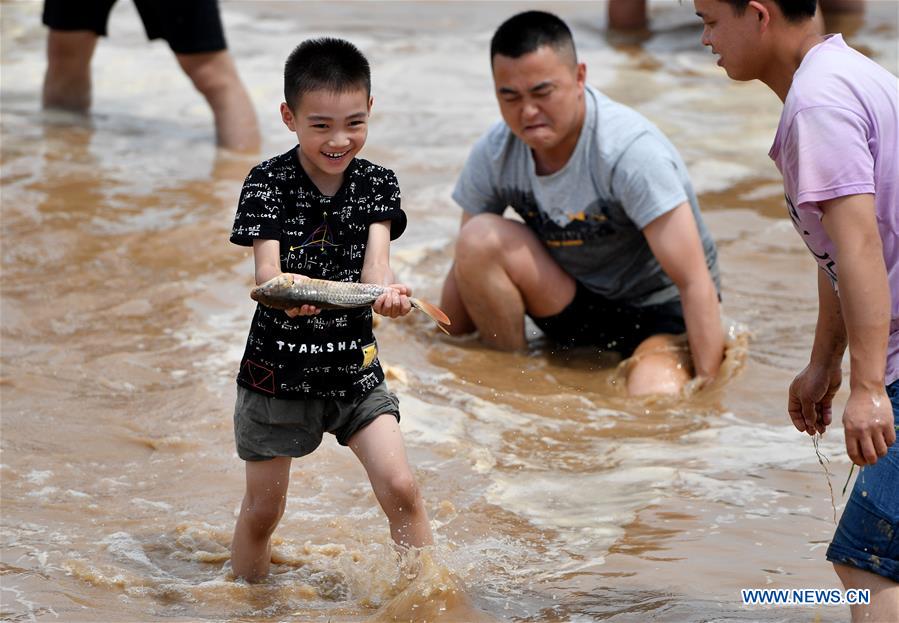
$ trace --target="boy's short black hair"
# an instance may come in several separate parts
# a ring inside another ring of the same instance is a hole
[[[352,44],[347,41],[336,38],[325,37],[304,41],[291,52],[286,61],[284,71],[284,92],[285,100],[291,110],[295,111],[303,94],[315,90],[325,90],[336,93],[344,93],[359,87],[365,90],[368,97],[371,92],[370,66],[364,55]]]
[[[540,11],[528,11],[517,14],[505,21],[496,31],[491,41],[490,51],[491,65],[496,55],[518,58],[534,51],[543,46],[549,46],[561,53],[568,53],[575,64],[577,58],[572,34],[565,22],[555,15]]]
[[[796,22],[815,17],[817,4],[817,0],[773,0],[778,6],[788,21]],[[731,5],[737,14],[742,16],[751,0],[720,0]]]

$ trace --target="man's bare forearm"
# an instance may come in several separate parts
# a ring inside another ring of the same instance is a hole
[[[721,323],[718,296],[710,277],[695,280],[680,290],[686,328],[696,376],[710,378],[716,376],[723,359],[724,347],[724,333]]]
[[[854,257],[850,255],[841,261],[839,268],[841,309],[844,319],[850,355],[850,388],[882,389],[885,379],[885,367],[890,319],[890,292],[881,250],[879,244],[876,251],[861,252]]]
[[[839,367],[848,343],[845,326],[840,305],[840,301],[835,292],[829,278],[823,271],[818,270],[818,289],[819,307],[814,342],[810,358],[810,365],[829,370]]]
[[[839,259],[836,267],[839,286],[839,304],[850,352],[850,390],[863,389],[876,392],[883,392],[891,310],[889,284],[875,212],[873,194],[859,194],[839,198],[823,203],[822,225],[836,247],[836,254]]]

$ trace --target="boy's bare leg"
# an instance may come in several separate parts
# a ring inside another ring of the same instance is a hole
[[[870,605],[854,605],[850,607],[852,619],[854,623],[862,622],[899,621],[899,584],[879,575],[850,566],[838,564],[833,564],[834,568],[841,581],[846,589],[870,589]]]
[[[196,88],[206,99],[214,114],[217,142],[220,147],[237,151],[254,152],[260,150],[261,140],[256,114],[251,100],[238,74],[232,56],[225,50],[216,52],[188,54],[176,54],[177,60]]]
[[[637,348],[632,356],[634,360],[630,368],[627,379],[628,394],[632,396],[651,394],[677,394],[691,377],[692,365],[688,352],[673,334],[658,334],[645,339]]]
[[[644,29],[648,26],[647,11],[647,4],[648,0],[609,0],[608,9],[608,27],[615,30],[639,30]]]
[[[456,248],[452,287],[458,294],[469,317],[478,330],[480,340],[489,346],[504,350],[523,349],[526,345],[524,330],[525,311],[538,317],[552,316],[562,311],[574,298],[576,287],[575,280],[556,263],[530,229],[521,223],[492,214],[480,214],[470,219],[461,229]],[[444,286],[443,302],[447,303],[450,283]]]
[[[93,31],[62,31],[50,29],[48,33],[47,46],[47,67],[43,87],[42,103],[45,108],[56,108],[79,112],[88,112],[91,104],[91,60],[99,37]]]
[[[383,414],[350,438],[349,446],[359,459],[366,471],[377,499],[388,518],[392,538],[398,545],[406,547],[422,547],[433,543],[428,517],[417,485],[408,463],[401,432],[396,418],[389,414]]]
[[[235,576],[253,582],[265,577],[269,571],[271,556],[270,538],[284,512],[289,481],[291,457],[279,457],[265,461],[246,461],[246,489],[231,545],[232,567]]]

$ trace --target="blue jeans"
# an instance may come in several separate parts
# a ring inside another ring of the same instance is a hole
[[[890,448],[887,455],[879,459],[875,465],[862,467],[826,555],[827,559],[832,562],[854,567],[880,575],[899,583],[899,439]],[[899,380],[886,388],[893,410],[895,425],[899,426]]]

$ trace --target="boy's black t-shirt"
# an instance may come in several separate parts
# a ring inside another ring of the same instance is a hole
[[[299,162],[296,148],[253,167],[244,182],[230,239],[235,244],[251,247],[255,239],[279,239],[281,270],[327,280],[359,282],[361,274],[370,223],[391,220],[391,240],[400,236],[406,227],[406,217],[400,206],[400,191],[394,172],[356,157],[345,171],[343,185],[333,197],[323,195],[306,174]],[[367,307],[344,310],[322,310],[319,315],[290,318],[282,311],[257,304],[237,379],[239,385],[269,396],[294,399],[323,398],[351,399],[364,395],[384,380],[384,374],[377,357],[377,346],[372,330],[372,309]]]

